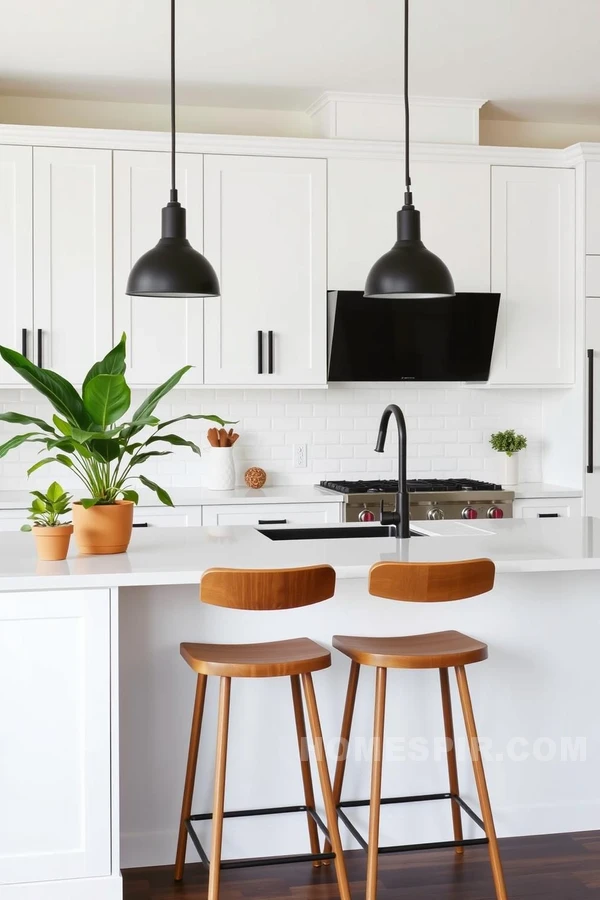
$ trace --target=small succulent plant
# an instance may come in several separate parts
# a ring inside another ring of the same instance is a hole
[[[498,432],[491,435],[490,439],[490,443],[494,450],[504,453],[509,457],[527,447],[527,438],[521,434],[517,434],[513,428],[507,430]]]

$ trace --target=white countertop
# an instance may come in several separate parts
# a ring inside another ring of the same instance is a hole
[[[518,484],[515,488],[507,487],[510,490],[514,490],[515,495],[515,499],[560,498],[577,498],[582,497],[583,493],[581,489],[572,488],[548,484],[540,482],[527,482]]]
[[[176,507],[216,505],[266,503],[312,503],[319,502],[342,503],[345,496],[310,484],[297,486],[269,486],[258,490],[240,486],[230,491],[215,491],[199,487],[188,488],[184,487],[166,488]],[[31,502],[31,495],[25,491],[0,491],[0,509],[27,509]],[[140,490],[140,507],[158,507],[162,506],[153,492],[146,490]],[[81,492],[74,488],[73,492],[76,497],[81,496]]]
[[[0,591],[180,584],[197,584],[203,571],[213,566],[264,568],[292,567],[322,563],[332,564],[340,578],[363,578],[373,563],[380,560],[422,561],[442,561],[487,557],[496,562],[498,573],[600,570],[600,519],[588,517],[550,520],[515,519],[473,524],[460,521],[428,523],[418,528],[430,536],[398,541],[394,538],[330,539],[291,541],[272,541],[253,528],[244,526],[160,529],[134,533],[128,554],[90,557],[78,556],[73,541],[69,558],[63,562],[50,563],[37,561],[32,535],[17,533],[2,533],[0,548]]]

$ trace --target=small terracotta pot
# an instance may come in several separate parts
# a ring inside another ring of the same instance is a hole
[[[72,524],[65,524],[52,527],[33,526],[31,530],[36,542],[37,555],[40,560],[49,561],[53,561],[64,560],[67,556],[69,547],[70,539],[74,529]]]
[[[75,540],[80,553],[88,555],[113,554],[126,552],[131,538],[133,522],[134,505],[132,501],[121,500],[109,505],[99,505],[86,509],[78,502],[73,503],[73,519]]]

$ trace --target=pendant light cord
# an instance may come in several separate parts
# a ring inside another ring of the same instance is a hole
[[[409,0],[404,0],[404,99],[405,121],[405,195],[404,202],[405,206],[412,206],[412,199],[409,156],[410,124],[409,96],[408,92],[409,40]]]
[[[175,98],[175,0],[171,0],[171,32],[170,55],[171,77],[170,92],[171,114],[171,185],[170,198],[171,202],[177,202],[176,175],[176,121]]]

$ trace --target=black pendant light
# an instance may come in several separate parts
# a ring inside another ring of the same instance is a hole
[[[397,214],[397,228],[398,240],[391,250],[378,259],[369,272],[366,282],[364,294],[370,298],[405,298],[422,299],[454,296],[455,292],[452,276],[443,261],[425,247],[421,239],[420,226],[420,212],[413,207],[409,161],[409,110],[408,87],[408,16],[409,0],[405,0],[404,13],[404,96],[405,118],[405,185],[404,206]]]
[[[213,268],[206,258],[192,247],[186,237],[186,211],[177,200],[176,175],[175,81],[175,0],[171,0],[171,180],[170,202],[162,210],[162,236],[156,246],[141,257],[132,269],[127,282],[126,293],[133,296],[188,298],[220,295],[219,281]]]

